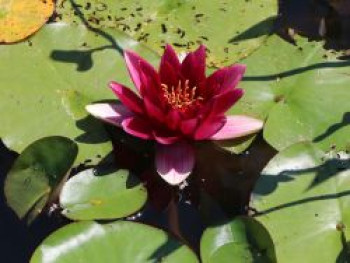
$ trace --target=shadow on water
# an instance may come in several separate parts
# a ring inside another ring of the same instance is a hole
[[[54,60],[63,62],[68,63],[72,63],[77,64],[77,71],[86,71],[90,70],[93,66],[93,62],[92,55],[95,52],[102,51],[108,49],[116,50],[119,54],[123,56],[123,50],[119,44],[115,40],[111,35],[101,29],[91,26],[84,16],[79,7],[74,0],[69,0],[70,3],[74,11],[74,14],[80,19],[82,23],[89,31],[94,33],[102,37],[107,40],[111,44],[96,48],[85,50],[53,50],[50,57]]]
[[[334,133],[342,128],[347,126],[350,125],[350,112],[345,112],[342,119],[339,123],[336,123],[332,125],[323,133],[317,136],[313,141],[314,142],[319,142],[325,139],[330,136]]]

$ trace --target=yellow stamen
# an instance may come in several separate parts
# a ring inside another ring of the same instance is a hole
[[[166,101],[172,108],[184,111],[195,105],[198,105],[199,102],[203,100],[203,98],[202,97],[198,95],[197,88],[195,86],[191,88],[189,85],[189,80],[187,80],[183,83],[182,84],[180,80],[175,88],[173,85],[170,89],[166,84],[161,84],[162,92],[163,90],[163,95]]]

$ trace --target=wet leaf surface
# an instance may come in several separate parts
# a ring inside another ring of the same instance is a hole
[[[67,217],[74,220],[111,219],[125,217],[141,209],[147,199],[147,194],[146,190],[136,176],[125,170],[120,170],[108,168],[101,168],[97,167],[83,171],[69,179],[63,187],[60,197],[60,204],[63,209],[62,213]]]
[[[249,55],[261,45],[272,30],[274,18],[277,14],[277,0],[262,0],[258,2],[241,0],[217,1],[204,0],[188,1],[181,0],[149,1],[138,2],[126,0],[116,2],[110,0],[102,2],[98,1],[74,0],[62,0],[57,4],[58,20],[81,22],[77,14],[94,27],[110,27],[120,29],[136,40],[147,45],[161,54],[165,43],[173,44],[178,52],[187,52],[194,49],[201,43],[205,44],[209,50],[208,57],[208,66],[217,67],[230,64]],[[227,25],[223,31],[222,25]]]
[[[28,146],[15,161],[7,176],[5,183],[5,194],[8,205],[14,210],[18,217],[22,219],[25,217],[29,223],[39,215],[48,202],[52,199],[55,192],[64,178],[68,173],[76,158],[78,151],[77,145],[72,141],[67,138],[55,136],[57,137],[47,137],[39,140]]]
[[[246,217],[237,217],[231,221],[207,228],[203,234],[201,240],[201,258],[203,263],[213,262],[217,263],[230,262],[238,262],[251,263],[255,262],[268,263],[277,262],[276,259],[273,242],[267,230],[259,222],[252,218]]]
[[[308,262],[335,262],[337,258],[344,254],[349,239],[350,209],[350,162],[349,155],[344,152],[335,153],[331,152],[326,154],[310,143],[300,143],[287,148],[272,159],[264,169],[253,191],[253,198],[250,205],[256,210],[256,219],[264,225],[269,232],[274,242],[278,262],[295,262],[299,261]]]
[[[112,146],[101,122],[88,115],[84,106],[92,102],[115,97],[107,85],[109,81],[114,80],[127,84],[132,87],[121,53],[124,48],[132,48],[152,61],[157,61],[159,57],[149,50],[118,31],[110,31],[92,32],[85,27],[62,23],[48,24],[29,42],[18,44],[14,46],[0,46],[0,77],[5,88],[0,90],[0,110],[2,114],[0,130],[0,134],[6,146],[16,151],[21,151],[30,143],[42,137],[54,135],[66,136],[78,142],[79,148],[79,154],[76,163],[87,163],[92,165],[97,163],[112,151]]]
[[[198,261],[195,255],[190,249],[174,239],[164,232],[155,228],[137,223],[119,221],[114,223],[100,224],[93,222],[86,222],[74,223],[62,228],[51,235],[37,248],[30,262],[32,263],[49,261],[52,262],[109,262],[164,262],[171,263],[180,262],[189,263]]]

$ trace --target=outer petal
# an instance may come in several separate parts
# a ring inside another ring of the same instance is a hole
[[[242,89],[231,89],[226,92],[213,97],[212,99],[213,101],[212,108],[209,116],[222,115],[229,109],[243,96],[244,92]]]
[[[141,84],[142,84],[140,75],[141,73],[141,68],[140,64],[141,62],[150,66],[151,67],[152,67],[148,62],[139,56],[135,53],[131,51],[125,51],[124,53],[124,57],[126,62],[129,73],[134,83],[136,88],[140,91],[141,89]]]
[[[168,134],[164,132],[159,131],[155,130],[157,131],[153,131],[153,135],[156,141],[160,144],[168,145],[173,144],[179,141],[180,139],[181,138],[175,135]]]
[[[96,104],[91,104],[86,106],[86,110],[92,115],[97,118],[109,123],[117,126],[121,126],[121,124],[124,119],[132,117],[134,114],[123,105],[122,104],[108,103],[100,103]]]
[[[209,138],[214,134],[216,133],[224,126],[226,118],[225,116],[215,116],[215,117],[208,119],[201,123],[199,127],[197,129],[195,133],[194,138],[196,140],[204,140]]]
[[[192,146],[185,142],[179,142],[171,145],[167,145],[157,144],[156,153],[156,167],[157,171],[162,178],[171,185],[175,185],[179,184],[185,180],[189,176],[193,169],[195,163],[194,150]]]
[[[225,92],[229,89],[232,89],[236,87],[238,83],[242,78],[245,72],[246,68],[246,66],[242,64],[236,64],[231,66],[217,70],[213,74],[208,77],[206,81],[207,91],[210,92],[209,96],[215,95],[216,94]]]
[[[152,129],[147,121],[139,117],[134,116],[136,117],[131,117],[124,120],[123,120],[121,124],[124,131],[136,137],[147,140],[153,139]]]
[[[142,100],[132,91],[128,88],[120,84],[115,82],[110,82],[110,87],[124,105],[129,109],[135,113],[139,114],[143,114],[144,113],[143,104]]]
[[[140,61],[141,73],[140,78],[141,76],[141,82],[140,92],[142,97],[149,97],[152,101],[157,102],[159,101],[159,95],[160,85],[161,85],[159,76],[157,72],[153,67],[153,66],[148,63],[144,61]]]
[[[210,137],[211,140],[220,140],[231,139],[255,133],[261,129],[262,129],[263,125],[263,121],[261,120],[246,116],[241,115],[238,115],[234,116],[227,116],[226,118],[226,122],[222,128],[220,130]]]
[[[181,72],[184,78],[189,80],[190,87],[191,86],[199,86],[201,82],[205,79],[205,46],[201,45],[196,51],[192,52],[189,53],[184,60],[181,67]]]

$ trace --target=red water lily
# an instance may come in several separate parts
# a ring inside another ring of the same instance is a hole
[[[247,116],[225,116],[225,112],[243,96],[243,90],[236,88],[245,71],[245,66],[237,64],[218,70],[207,78],[205,74],[205,47],[201,46],[195,51],[188,54],[181,63],[171,46],[167,45],[161,60],[158,73],[147,61],[130,51],[125,51],[125,61],[133,82],[140,96],[136,95],[133,91],[119,83],[111,82],[110,87],[120,100],[121,104],[104,103],[88,105],[87,110],[90,114],[107,122],[121,127],[125,132],[142,139],[156,141],[156,170],[164,180],[173,185],[181,183],[188,177],[194,167],[195,161],[193,141],[202,140],[222,140],[234,138],[254,133],[262,128],[264,122]]]

